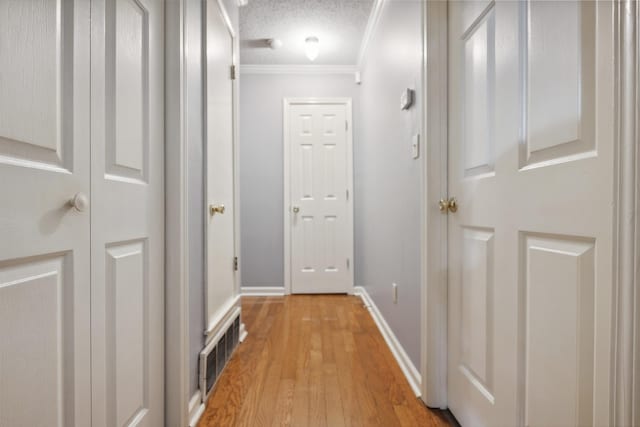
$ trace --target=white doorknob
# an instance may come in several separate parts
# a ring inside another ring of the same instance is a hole
[[[80,192],[75,194],[73,198],[68,201],[69,205],[79,212],[82,212],[86,210],[89,205],[89,201],[87,197],[87,196]]]

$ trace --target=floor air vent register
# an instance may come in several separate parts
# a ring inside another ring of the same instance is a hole
[[[240,326],[240,316],[237,316],[231,324],[227,328],[226,332],[220,335],[217,340],[212,340],[204,349],[200,354],[200,389],[203,394],[203,402],[207,400],[213,389],[224,368],[231,357],[239,342]]]

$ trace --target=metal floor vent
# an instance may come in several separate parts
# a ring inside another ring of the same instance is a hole
[[[200,386],[203,396],[203,401],[207,400],[223,370],[233,353],[239,342],[240,326],[240,316],[237,316],[224,333],[220,335],[218,339],[209,343],[200,354]]]

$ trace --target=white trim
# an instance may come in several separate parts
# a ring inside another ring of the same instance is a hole
[[[354,234],[354,226],[353,222],[354,214],[354,187],[353,182],[354,178],[353,161],[353,132],[352,99],[345,97],[304,97],[302,98],[283,98],[283,137],[284,159],[284,274],[285,281],[284,285],[286,294],[292,294],[291,263],[291,245],[290,241],[291,235],[291,213],[290,208],[291,204],[290,185],[290,169],[291,161],[290,157],[289,124],[289,108],[293,105],[318,104],[346,105],[346,118],[348,125],[347,136],[347,189],[350,196],[347,201],[347,213],[349,224],[349,228]],[[352,234],[349,251],[351,280],[351,291],[354,287],[354,243],[355,239]]]
[[[239,66],[241,74],[349,74],[354,75],[359,69],[354,65],[306,65],[286,64],[282,65],[268,64],[243,64]]]
[[[374,0],[374,4],[370,13],[358,54],[357,68],[359,72],[364,65],[367,51],[380,19],[386,0]]]
[[[422,26],[423,36],[423,105],[424,113],[422,131],[425,136],[422,146],[423,177],[422,186],[423,190],[421,248],[421,359],[420,364],[423,381],[422,386],[422,398],[427,406],[446,409],[447,403],[447,216],[442,214],[437,207],[437,201],[447,197],[447,71],[447,2],[423,2]]]
[[[268,286],[264,287],[258,286],[243,286],[241,289],[241,296],[285,296],[285,286]]]
[[[241,295],[236,295],[233,299],[232,298],[213,320],[208,324],[207,329],[204,333],[206,337],[205,346],[209,344],[220,332],[229,321],[231,319],[236,317],[236,315],[241,314]]]
[[[224,21],[231,35],[234,40],[234,52],[235,50],[235,46],[236,32],[234,28],[231,20],[227,10],[224,4],[223,0],[216,0],[221,14]],[[206,19],[206,12],[205,14],[206,9],[203,9],[203,13]],[[206,3],[207,0],[203,0],[203,3]],[[205,28],[203,26],[203,31]]]
[[[198,389],[191,398],[189,402],[189,427],[196,427],[198,423],[206,408],[206,406],[202,400],[202,395],[199,389]]]
[[[358,296],[362,299],[364,304],[368,309],[380,332],[392,353],[415,395],[421,397],[421,377],[420,373],[411,360],[386,321],[364,287],[356,286],[354,289],[354,295]]]
[[[202,354],[208,346],[215,345],[211,343],[216,343],[226,334],[227,330],[233,323],[236,317],[241,316],[241,307],[239,304],[233,306],[227,311],[219,317],[220,321],[207,333],[207,337],[204,348],[201,352]],[[237,299],[239,303],[240,298],[238,295]]]
[[[248,335],[248,331],[247,331],[244,323],[241,323],[240,325],[240,329],[239,340],[241,343],[245,341]]]
[[[185,117],[184,38],[185,25],[184,0],[166,2],[165,9],[165,118],[166,122],[165,149],[165,213],[166,217],[165,230],[165,370],[165,425],[182,426],[187,424],[189,408],[188,395],[189,348],[188,315],[188,259],[187,198],[188,194],[186,140],[184,123]]]
[[[616,97],[615,115],[616,119],[616,194],[615,213],[616,225],[614,229],[614,314],[612,372],[611,425],[640,425],[640,409],[637,404],[640,394],[640,312],[640,268],[638,261],[640,254],[640,222],[639,218],[640,192],[640,141],[640,76],[640,8],[635,0],[623,0],[615,3],[614,29],[615,33]]]

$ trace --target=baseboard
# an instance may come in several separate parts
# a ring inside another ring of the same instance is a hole
[[[375,304],[364,287],[358,286],[354,288],[354,294],[360,297],[363,301],[365,305],[369,310],[377,326],[399,365],[409,384],[417,397],[421,397],[421,375],[419,371],[412,362],[390,327],[387,323]]]
[[[237,295],[227,303],[225,307],[221,310],[214,320],[210,322],[208,328],[204,333],[206,338],[204,343],[208,344],[215,336],[215,340],[222,330],[227,328],[230,321],[231,321],[241,312],[240,295]]]
[[[247,336],[248,336],[248,332],[246,328],[244,323],[241,323],[240,328],[240,332],[239,339],[240,343],[244,342]]]
[[[191,398],[189,402],[189,427],[196,427],[199,420],[205,410],[205,405],[202,401],[202,396],[200,390],[197,390]]]
[[[242,286],[241,289],[241,296],[285,296],[285,291],[284,286],[280,287],[276,287],[270,286],[271,287],[246,286]]]

